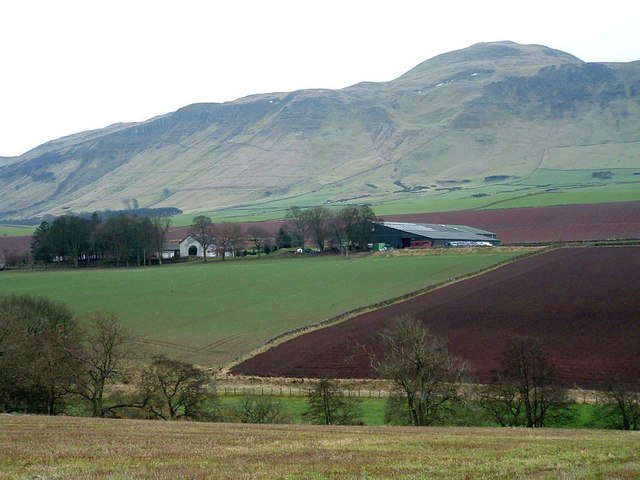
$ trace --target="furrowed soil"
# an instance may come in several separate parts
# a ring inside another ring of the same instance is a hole
[[[529,208],[517,208],[486,210],[474,210],[434,213],[395,215],[385,216],[385,220],[425,223],[469,225],[497,233],[498,237],[505,243],[563,242],[572,241],[606,240],[640,238],[640,202],[624,202],[589,205],[571,205]]]
[[[233,374],[291,377],[310,377],[367,378],[375,375],[363,350],[377,351],[377,333],[390,324],[397,315],[411,314],[421,320],[437,335],[445,339],[451,351],[467,360],[477,380],[488,381],[491,369],[498,366],[498,358],[507,341],[516,336],[530,336],[540,338],[547,352],[560,368],[562,378],[567,384],[585,388],[599,388],[608,376],[634,374],[640,368],[640,247],[610,247],[606,248],[563,248],[523,259],[486,273],[378,310],[365,313],[343,323],[306,334],[285,342],[232,368]]]
[[[528,478],[635,479],[640,478],[640,435],[636,432],[537,429],[360,427],[224,424],[7,415],[0,415],[0,476],[3,480],[26,479],[239,479],[330,478],[335,479],[374,478],[411,478],[464,479]]]

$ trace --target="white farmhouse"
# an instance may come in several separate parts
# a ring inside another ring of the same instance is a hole
[[[181,239],[170,239],[164,243],[163,248],[162,256],[164,259],[181,257],[183,258],[192,256],[193,257],[198,257],[202,258],[204,255],[204,250],[202,246],[195,238],[190,235],[188,235]],[[212,244],[207,250],[207,257],[216,257],[216,247]]]

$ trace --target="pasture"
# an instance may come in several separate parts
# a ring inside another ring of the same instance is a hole
[[[585,430],[466,428],[334,427],[287,425],[257,425],[94,419],[86,418],[0,415],[0,470],[2,478],[8,480],[27,478],[102,479],[245,478],[416,478],[462,479],[467,478],[603,478],[634,479],[640,477],[640,435],[636,432]]]
[[[173,357],[207,366],[222,365],[261,346],[268,340],[289,331],[318,323],[347,311],[390,299],[481,270],[519,255],[519,250],[496,248],[478,252],[442,251],[422,256],[371,256],[347,259],[339,257],[270,258],[266,257],[222,262],[194,263],[139,268],[20,271],[0,271],[0,292],[40,295],[64,302],[80,317],[96,310],[111,311],[148,345],[151,353],[162,351]]]
[[[437,185],[429,190],[417,192],[405,192],[399,191],[375,198],[358,198],[355,203],[369,202],[377,215],[384,217],[389,215],[511,208],[640,201],[640,169],[622,168],[604,169],[613,174],[610,179],[592,175],[602,169],[539,168],[526,178],[516,177],[500,181],[490,182],[474,181],[467,183]],[[284,198],[206,212],[216,221],[259,221],[283,218],[293,201],[289,198]],[[305,207],[323,204],[326,199],[316,191],[295,198],[295,205]],[[194,214],[184,214],[174,218],[173,226],[185,226],[191,224]],[[354,202],[354,200],[334,203],[338,206]]]

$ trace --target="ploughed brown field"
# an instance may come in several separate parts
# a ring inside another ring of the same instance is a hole
[[[384,220],[425,223],[467,225],[497,233],[503,243],[529,243],[628,239],[640,237],[640,201],[615,203],[559,206],[486,210],[474,210],[432,213],[393,215],[383,216]],[[255,224],[275,235],[286,222],[282,221],[265,221],[253,223],[242,223],[243,229]],[[189,227],[174,229],[173,239],[181,239],[189,233]]]
[[[640,237],[640,202],[626,202],[588,205],[573,205],[527,208],[520,208],[485,210],[473,210],[452,212],[396,215],[385,217],[386,220],[426,223],[468,225],[497,233],[499,238],[505,243],[560,242],[572,241],[626,239]]]
[[[370,351],[376,351],[376,335],[398,315],[409,314],[421,319],[433,332],[447,341],[450,350],[466,359],[478,380],[486,381],[507,341],[517,335],[540,337],[549,355],[561,369],[562,377],[568,384],[586,388],[597,388],[607,376],[635,373],[640,369],[640,247],[586,248],[563,248],[523,259],[486,273],[379,310],[366,313],[340,324],[308,333],[283,343],[236,366],[231,373],[267,376],[365,378],[374,376],[367,358],[356,345],[364,345]]]

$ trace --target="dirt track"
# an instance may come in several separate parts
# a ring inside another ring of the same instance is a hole
[[[235,367],[233,373],[298,377],[335,376],[345,378],[363,378],[373,375],[367,360],[354,345],[363,344],[375,350],[375,335],[396,315],[408,313],[420,319],[438,335],[446,339],[451,350],[469,361],[473,371],[480,380],[486,380],[507,340],[514,335],[529,335],[541,338],[550,355],[562,369],[564,381],[583,387],[598,387],[606,375],[640,370],[640,247],[620,247],[616,248],[580,248],[562,249],[522,260],[485,274],[377,311],[366,313],[347,322],[298,337],[257,356]]]

